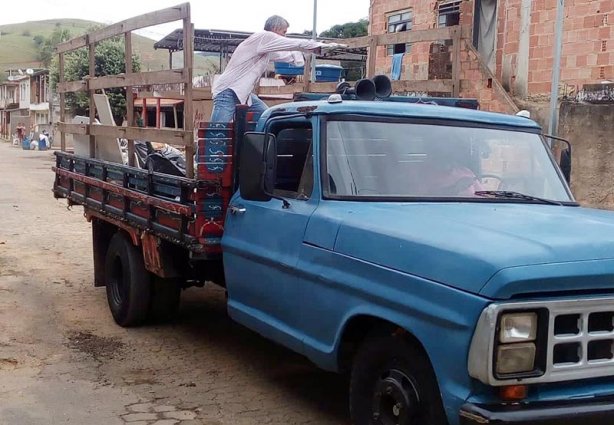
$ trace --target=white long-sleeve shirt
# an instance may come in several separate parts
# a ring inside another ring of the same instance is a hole
[[[306,39],[292,39],[282,36],[270,31],[262,31],[253,34],[238,45],[222,75],[217,79],[213,86],[212,93],[214,97],[221,92],[227,89],[232,89],[241,103],[249,102],[249,97],[259,79],[267,68],[270,60],[292,63],[298,66],[304,65],[304,59],[301,51],[310,51],[326,44]]]

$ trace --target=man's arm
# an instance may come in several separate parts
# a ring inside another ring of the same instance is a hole
[[[304,65],[304,58],[302,52],[293,51],[295,52],[274,52],[270,54],[270,58],[274,61],[289,63],[293,64],[300,67]]]
[[[314,52],[316,53],[319,48],[326,46],[327,44],[307,39],[292,39],[284,37],[272,32],[268,31],[264,33],[264,34],[257,48],[257,54],[263,54],[275,52],[286,52],[299,51]]]

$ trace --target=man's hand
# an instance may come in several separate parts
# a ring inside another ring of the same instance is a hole
[[[322,46],[322,50],[326,52],[327,51],[338,50],[343,49],[347,49],[348,47],[347,45],[339,43],[329,42],[331,43],[326,43],[325,46]]]

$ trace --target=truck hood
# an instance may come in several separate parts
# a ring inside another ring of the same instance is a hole
[[[362,203],[347,203],[347,212],[341,222],[334,248],[338,253],[428,279],[469,292],[493,298],[506,298],[522,293],[536,293],[598,289],[614,289],[614,212],[574,207],[533,204],[475,203]]]

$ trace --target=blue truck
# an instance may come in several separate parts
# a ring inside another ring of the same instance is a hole
[[[321,100],[304,100],[271,107],[251,126],[238,118],[233,125],[206,123],[199,128],[197,178],[188,179],[57,152],[55,194],[83,207],[92,224],[96,286],[105,286],[111,314],[120,326],[132,326],[176,313],[181,289],[210,281],[226,287],[228,311],[233,320],[305,356],[322,369],[350,374],[349,409],[353,424],[450,424],[613,424],[614,418],[614,213],[579,207],[568,186],[570,151],[556,152],[538,124],[529,119],[462,108],[391,101],[357,101],[336,94]]]

